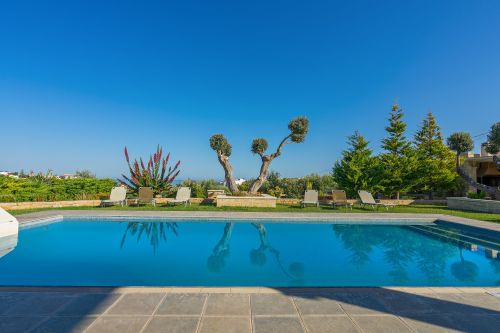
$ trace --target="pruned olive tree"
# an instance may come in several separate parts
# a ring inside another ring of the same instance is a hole
[[[232,152],[232,147],[224,136],[223,134],[214,134],[210,139],[210,146],[217,154],[218,159],[224,170],[225,174],[225,180],[228,187],[231,192],[234,193],[238,192],[238,187],[234,178],[233,173],[233,169],[230,163],[229,158]]]
[[[269,173],[269,168],[272,161],[281,154],[283,147],[288,144],[303,142],[308,132],[309,122],[306,117],[297,117],[289,122],[288,127],[290,132],[279,144],[275,152],[269,154],[265,154],[269,144],[265,138],[257,138],[252,141],[251,150],[253,153],[259,155],[261,159],[261,165],[259,175],[252,184],[249,189],[249,193],[257,193],[259,189],[265,181]],[[210,146],[217,153],[218,159],[224,170],[226,183],[232,193],[238,193],[238,188],[233,175],[233,169],[229,161],[229,157],[231,154],[231,146],[222,134],[215,134],[210,139]]]
[[[265,154],[268,147],[267,139],[261,138],[254,139],[251,146],[252,153],[260,155],[261,161],[261,166],[259,175],[252,184],[249,189],[249,193],[256,193],[265,181],[269,173],[269,168],[271,163],[276,157],[280,156],[283,148],[286,144],[301,143],[304,141],[308,131],[309,123],[308,119],[304,117],[299,117],[290,121],[288,125],[290,132],[280,143],[277,148],[276,151],[270,154]]]

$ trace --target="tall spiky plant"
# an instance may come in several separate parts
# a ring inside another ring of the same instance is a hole
[[[129,168],[130,176],[128,177],[122,174],[123,179],[118,181],[122,184],[128,187],[134,192],[138,192],[140,187],[152,187],[155,194],[158,194],[171,191],[172,183],[180,172],[179,168],[180,162],[179,160],[172,169],[171,165],[167,171],[167,166],[170,156],[169,152],[165,158],[162,158],[162,148],[158,145],[155,153],[151,155],[146,167],[142,159],[143,158],[135,159],[131,164],[127,148],[126,146],[124,149],[125,158]]]

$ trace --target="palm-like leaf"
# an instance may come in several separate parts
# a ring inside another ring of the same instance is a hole
[[[177,162],[173,168],[170,166],[167,173],[167,166],[170,156],[169,152],[165,158],[162,158],[163,153],[162,148],[158,145],[155,153],[150,155],[147,165],[145,165],[142,158],[136,159],[135,158],[131,164],[127,148],[125,147],[124,152],[130,175],[129,177],[122,175],[123,179],[119,179],[120,183],[128,187],[133,192],[137,192],[140,187],[152,187],[155,194],[159,194],[165,192],[169,192],[172,187],[172,183],[180,172],[178,169],[180,165],[180,161]]]

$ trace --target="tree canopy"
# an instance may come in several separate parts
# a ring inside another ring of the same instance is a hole
[[[406,123],[402,120],[403,116],[403,111],[398,104],[393,104],[390,114],[389,124],[385,129],[388,135],[382,142],[382,147],[385,152],[380,156],[380,160],[384,174],[382,182],[385,193],[390,196],[396,194],[396,198],[399,199],[399,194],[408,192],[413,187],[413,175],[416,169],[416,157],[411,144],[405,137]]]
[[[454,155],[448,147],[444,144],[441,132],[432,113],[428,113],[427,117],[423,122],[420,129],[415,135],[417,162],[418,163],[416,172],[417,178],[416,190],[429,193],[429,197],[432,198],[433,191],[440,190],[450,189],[455,183],[457,176],[455,169]]]
[[[348,137],[348,142],[349,148],[342,152],[342,159],[335,163],[332,174],[335,182],[339,185],[339,187],[345,190],[348,196],[355,197],[358,190],[366,190],[375,193],[383,189],[380,183],[382,172],[378,159],[372,155],[372,151],[368,147],[368,142],[357,130],[354,134]]]
[[[493,124],[487,137],[487,141],[486,150],[489,153],[493,154],[497,154],[500,150],[500,122],[496,122],[498,123]]]

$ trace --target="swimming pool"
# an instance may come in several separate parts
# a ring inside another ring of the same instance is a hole
[[[402,223],[378,224],[371,222],[366,224],[310,222],[288,223],[261,220],[241,221],[123,220],[66,219],[60,222],[20,230],[17,247],[0,258],[0,285],[9,286],[251,286],[286,287],[294,286],[313,287],[336,286],[494,286],[500,284],[500,255],[497,256],[500,240],[498,233],[481,229],[458,227],[454,224],[443,222],[420,224]]]

